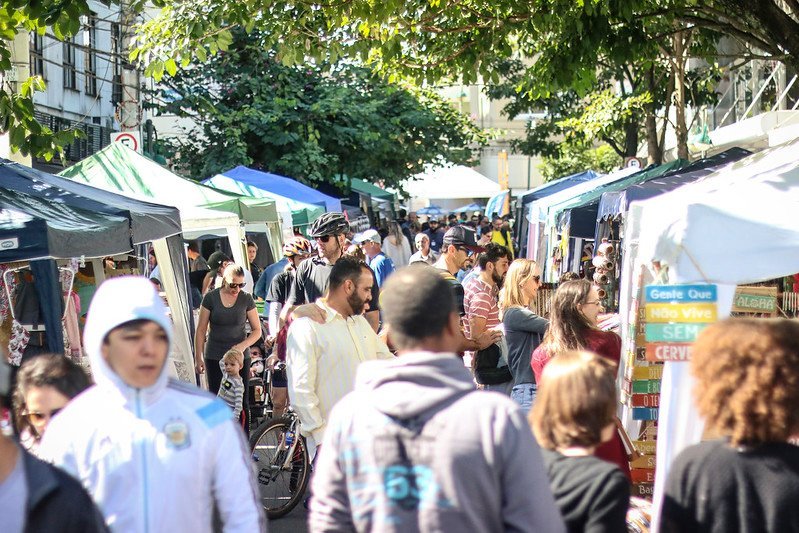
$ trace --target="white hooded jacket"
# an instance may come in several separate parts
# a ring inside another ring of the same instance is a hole
[[[172,327],[163,303],[148,280],[138,277],[120,277],[104,282],[95,295],[89,310],[84,340],[96,384],[73,400],[49,425],[41,447],[41,455],[79,479],[99,506],[111,530],[117,532],[212,532],[212,508],[218,508],[225,532],[252,532],[267,531],[252,474],[250,455],[240,429],[234,424],[230,410],[222,401],[196,387],[169,379],[165,363],[156,384],[144,389],[131,388],[112,370],[101,355],[102,342],[110,331],[127,322],[143,319],[155,321],[171,336]]]

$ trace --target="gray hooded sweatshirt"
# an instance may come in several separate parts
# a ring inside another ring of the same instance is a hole
[[[362,363],[357,372],[355,390],[342,399],[332,411],[315,470],[309,520],[311,531],[447,532],[468,533],[510,531],[563,532],[565,528],[549,487],[538,446],[524,417],[515,403],[500,394],[475,390],[470,374],[455,354],[421,352],[403,355],[394,360]]]

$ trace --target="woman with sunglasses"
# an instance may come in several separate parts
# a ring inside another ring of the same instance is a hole
[[[201,374],[207,371],[209,392],[217,394],[222,380],[221,359],[228,350],[235,349],[244,353],[244,365],[240,373],[247,387],[251,361],[249,347],[261,340],[261,325],[254,301],[250,294],[242,290],[245,285],[244,268],[235,264],[231,264],[224,268],[221,287],[210,291],[203,297],[195,337],[195,364],[197,373]],[[243,412],[248,415],[248,393],[245,389]],[[250,326],[250,333],[245,332],[248,322]],[[208,336],[206,343],[206,332]]]
[[[597,326],[599,314],[603,311],[599,294],[599,288],[584,278],[562,283],[555,292],[552,298],[549,327],[540,346],[533,351],[531,365],[537,383],[540,383],[544,367],[552,358],[568,351],[590,351],[610,360],[617,371],[621,355],[621,339],[617,334],[600,330]],[[629,461],[621,437],[616,430],[612,439],[597,448],[595,455],[619,466],[630,479]],[[572,391],[563,391],[565,395]]]
[[[530,410],[536,394],[536,381],[531,368],[531,354],[540,343],[541,337],[547,330],[548,320],[537,315],[529,307],[541,285],[537,264],[530,259],[517,259],[510,264],[502,289],[499,293],[499,301],[500,317],[503,323],[508,350],[508,358],[509,368],[513,377],[512,399],[519,403],[525,413]]]
[[[35,455],[40,442],[51,419],[75,397],[91,385],[90,379],[82,368],[63,355],[45,354],[29,359],[23,363],[17,376],[17,384],[13,396],[13,404],[16,428],[20,436],[20,441],[27,450]]]

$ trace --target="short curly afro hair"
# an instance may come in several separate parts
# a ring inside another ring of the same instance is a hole
[[[783,319],[763,319],[733,318],[711,325],[699,335],[692,352],[691,371],[697,381],[693,392],[699,412],[706,420],[709,426],[728,436],[733,445],[751,446],[769,442],[784,442],[799,429],[799,321]]]

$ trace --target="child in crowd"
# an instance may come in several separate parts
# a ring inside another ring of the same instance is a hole
[[[239,420],[241,414],[243,402],[244,386],[240,373],[244,363],[244,356],[241,351],[234,349],[230,349],[225,353],[220,361],[220,367],[223,373],[218,395],[233,411],[233,416],[234,420]]]

